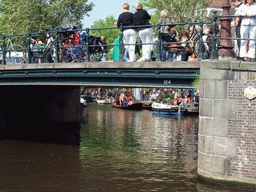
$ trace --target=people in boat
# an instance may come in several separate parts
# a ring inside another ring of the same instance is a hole
[[[133,100],[130,94],[127,99],[128,105],[129,105],[133,104]]]
[[[184,103],[188,103],[188,97],[185,93],[184,98],[185,96],[184,100]]]
[[[122,106],[123,98],[124,100],[125,95],[124,91],[120,94],[119,98],[120,106]]]
[[[127,96],[124,96],[122,102],[122,107],[127,107],[128,103],[127,100]]]
[[[116,94],[115,100],[114,98],[114,103],[117,107],[118,106],[120,105],[120,101],[118,96]]]

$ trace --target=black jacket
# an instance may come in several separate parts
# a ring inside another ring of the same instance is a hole
[[[134,24],[135,26],[138,25],[150,25],[149,21],[151,18],[151,17],[148,13],[148,12],[142,9],[138,10],[137,10],[136,14],[135,12],[133,16],[134,20]],[[149,27],[143,27],[141,28],[136,28],[137,31],[140,30],[147,28],[151,28]]]
[[[134,25],[133,14],[129,12],[122,12],[124,13],[120,14],[117,22],[117,27],[120,27],[121,23],[123,26],[132,26]],[[124,30],[125,30],[129,28],[124,28]]]

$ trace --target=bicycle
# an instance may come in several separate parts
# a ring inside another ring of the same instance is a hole
[[[27,61],[27,52],[26,47],[20,46],[22,45],[14,44],[12,43],[11,39],[8,39],[6,47],[7,51],[6,56],[6,64],[25,64]]]

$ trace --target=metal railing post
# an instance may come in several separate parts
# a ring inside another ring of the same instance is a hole
[[[87,32],[86,39],[86,61],[89,62],[90,61],[89,50],[89,33],[90,29],[88,28],[86,28],[86,34]]]
[[[2,37],[3,41],[2,55],[2,65],[5,65],[6,63],[6,59],[5,46],[5,36],[3,33]]]
[[[160,61],[161,59],[161,36],[160,31],[161,25],[159,22],[157,25],[157,34],[158,38],[157,45],[157,50],[156,61]]]
[[[203,21],[199,21],[200,29],[200,34],[199,43],[199,47],[198,60],[202,60],[203,58],[203,38],[202,40],[203,34]]]
[[[123,25],[120,25],[120,41],[119,45],[120,49],[119,51],[120,51],[119,57],[119,61],[123,62],[124,61],[123,48]]]
[[[31,63],[30,52],[30,33],[29,32],[27,33],[28,39],[28,47],[27,45],[28,58],[27,61],[29,65]]]
[[[212,15],[213,21],[213,33],[211,41],[212,41],[212,49],[210,59],[217,59],[217,52],[216,47],[217,49],[216,45],[216,41],[217,43],[216,38],[216,28],[217,12],[215,9],[213,12],[213,17]]]
[[[55,34],[56,34],[55,39],[56,44],[55,49],[55,61],[53,62],[58,63],[59,59],[58,49],[59,45],[58,40],[58,27],[56,27]]]

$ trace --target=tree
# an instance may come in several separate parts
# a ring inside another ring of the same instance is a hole
[[[61,25],[62,21],[65,17],[70,19],[74,16],[81,20],[86,14],[88,17],[88,12],[92,10],[93,3],[87,4],[87,0],[2,0],[0,10],[2,14],[0,21],[0,32],[8,34],[12,33],[17,34],[25,33],[30,32],[36,32],[40,30],[43,30],[57,27]]]
[[[90,31],[90,35],[97,36],[105,36],[107,44],[113,44],[114,40],[118,37],[120,36],[120,30],[118,29],[105,29],[103,30],[92,30]],[[109,16],[104,20],[100,19],[100,20],[94,22],[94,24],[90,27],[93,29],[102,28],[115,27],[116,25],[117,20],[113,17],[115,16]],[[109,46],[108,49],[109,52],[111,53],[107,55],[110,57],[112,56],[111,50],[113,48]]]
[[[151,23],[152,23],[156,24],[160,18],[160,14],[163,9],[164,11],[164,9],[168,11],[168,18],[170,19],[172,23],[181,23],[188,22],[190,17],[191,18],[195,18],[193,19],[196,20],[200,18],[200,15],[196,15],[197,11],[200,10],[205,10],[205,9],[211,2],[211,0],[160,0],[142,0],[142,2],[143,6],[147,9],[155,9],[156,11],[154,15],[152,16]],[[180,35],[181,30],[184,30],[183,26],[177,26]]]

